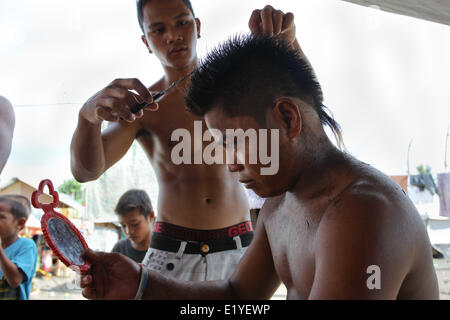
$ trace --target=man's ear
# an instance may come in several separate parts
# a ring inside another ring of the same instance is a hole
[[[199,19],[197,18],[195,18],[195,20],[197,28],[197,39],[201,38],[201,23]]]
[[[299,107],[296,102],[295,103],[292,99],[286,98],[277,99],[274,109],[275,114],[279,117],[282,127],[286,129],[288,137],[291,141],[294,138],[299,135],[302,129],[302,125],[303,119]]]
[[[147,48],[150,53],[152,54],[152,52],[149,45],[147,40],[145,36],[143,35],[142,34],[141,39]]]

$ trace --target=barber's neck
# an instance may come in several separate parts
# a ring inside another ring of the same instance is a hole
[[[165,77],[164,77],[167,82],[166,86],[167,85],[169,85],[175,81],[177,81],[191,72],[197,67],[198,63],[198,59],[196,57],[193,61],[186,65],[182,67],[178,68],[174,68],[170,66],[163,66]]]

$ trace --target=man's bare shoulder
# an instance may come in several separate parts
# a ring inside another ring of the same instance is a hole
[[[162,77],[154,83],[148,88],[149,90],[153,95],[158,92],[164,89],[165,87],[165,81],[164,77]]]
[[[369,170],[368,174],[364,174],[346,187],[335,198],[323,214],[319,224],[316,237],[319,247],[326,248],[331,242],[338,246],[352,248],[370,256],[386,255],[387,251],[396,252],[396,258],[402,258],[404,262],[411,261],[415,246],[426,240],[424,225],[417,210],[402,189],[392,179],[376,170]]]
[[[357,178],[349,184],[332,200],[330,205],[322,216],[321,223],[329,223],[348,224],[352,225],[365,224],[369,221],[378,223],[389,223],[394,220],[400,219],[408,210],[413,210],[406,195],[396,183],[388,177],[374,171]]]
[[[13,108],[13,107],[11,103],[8,99],[3,96],[0,95],[0,110],[3,112],[11,112],[12,114]]]
[[[361,176],[346,187],[335,198],[323,214],[319,224],[315,238],[315,255],[319,277],[325,283],[329,280],[327,274],[334,274],[340,282],[342,289],[330,290],[320,290],[314,294],[320,297],[326,296],[359,297],[376,297],[384,299],[395,299],[400,287],[406,285],[405,279],[407,275],[418,268],[418,261],[431,258],[425,227],[416,209],[407,196],[388,176],[369,170],[369,174]],[[366,284],[367,276],[367,271],[370,266],[377,266],[383,273],[380,291],[367,290]],[[356,283],[360,286],[348,287],[344,286],[350,283]]]
[[[14,122],[15,117],[14,114],[14,110],[12,105],[10,101],[6,98],[0,95],[0,118],[4,123]]]

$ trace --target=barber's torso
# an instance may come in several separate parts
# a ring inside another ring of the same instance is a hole
[[[156,175],[159,185],[159,195],[157,207],[158,220],[194,229],[217,229],[233,225],[249,219],[249,212],[247,196],[243,187],[238,181],[238,174],[229,172],[225,164],[218,164],[206,165],[202,155],[204,148],[214,142],[210,140],[196,145],[193,140],[201,141],[203,134],[207,129],[204,120],[191,114],[186,108],[181,92],[175,88],[170,91],[159,101],[159,108],[156,112],[147,111],[141,120],[141,129],[137,138],[149,158]],[[172,148],[183,141],[181,137],[179,141],[171,141],[172,133],[178,129],[187,129],[190,134],[191,150],[190,154],[191,164],[174,164],[172,157]],[[194,121],[201,121],[201,137],[194,131]],[[201,164],[194,164],[195,154],[201,160]]]

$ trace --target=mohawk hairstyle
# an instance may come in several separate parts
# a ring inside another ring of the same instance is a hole
[[[136,0],[137,14],[139,24],[142,31],[144,34],[143,21],[143,8],[147,3],[151,1],[151,0]],[[182,0],[183,2],[186,6],[191,12],[195,19],[195,16],[192,5],[190,0]],[[156,1],[157,0],[152,0],[154,1]]]
[[[198,116],[203,116],[215,106],[219,104],[227,116],[251,115],[263,125],[265,121],[265,112],[281,96],[297,97],[310,104],[317,113],[322,124],[330,127],[340,148],[342,141],[341,127],[327,112],[327,108],[323,104],[323,93],[311,67],[305,60],[300,57],[297,51],[291,48],[287,42],[275,37],[246,35],[235,35],[228,40],[211,51],[201,62],[200,66],[191,78],[191,84],[185,97],[185,102],[190,112]]]

